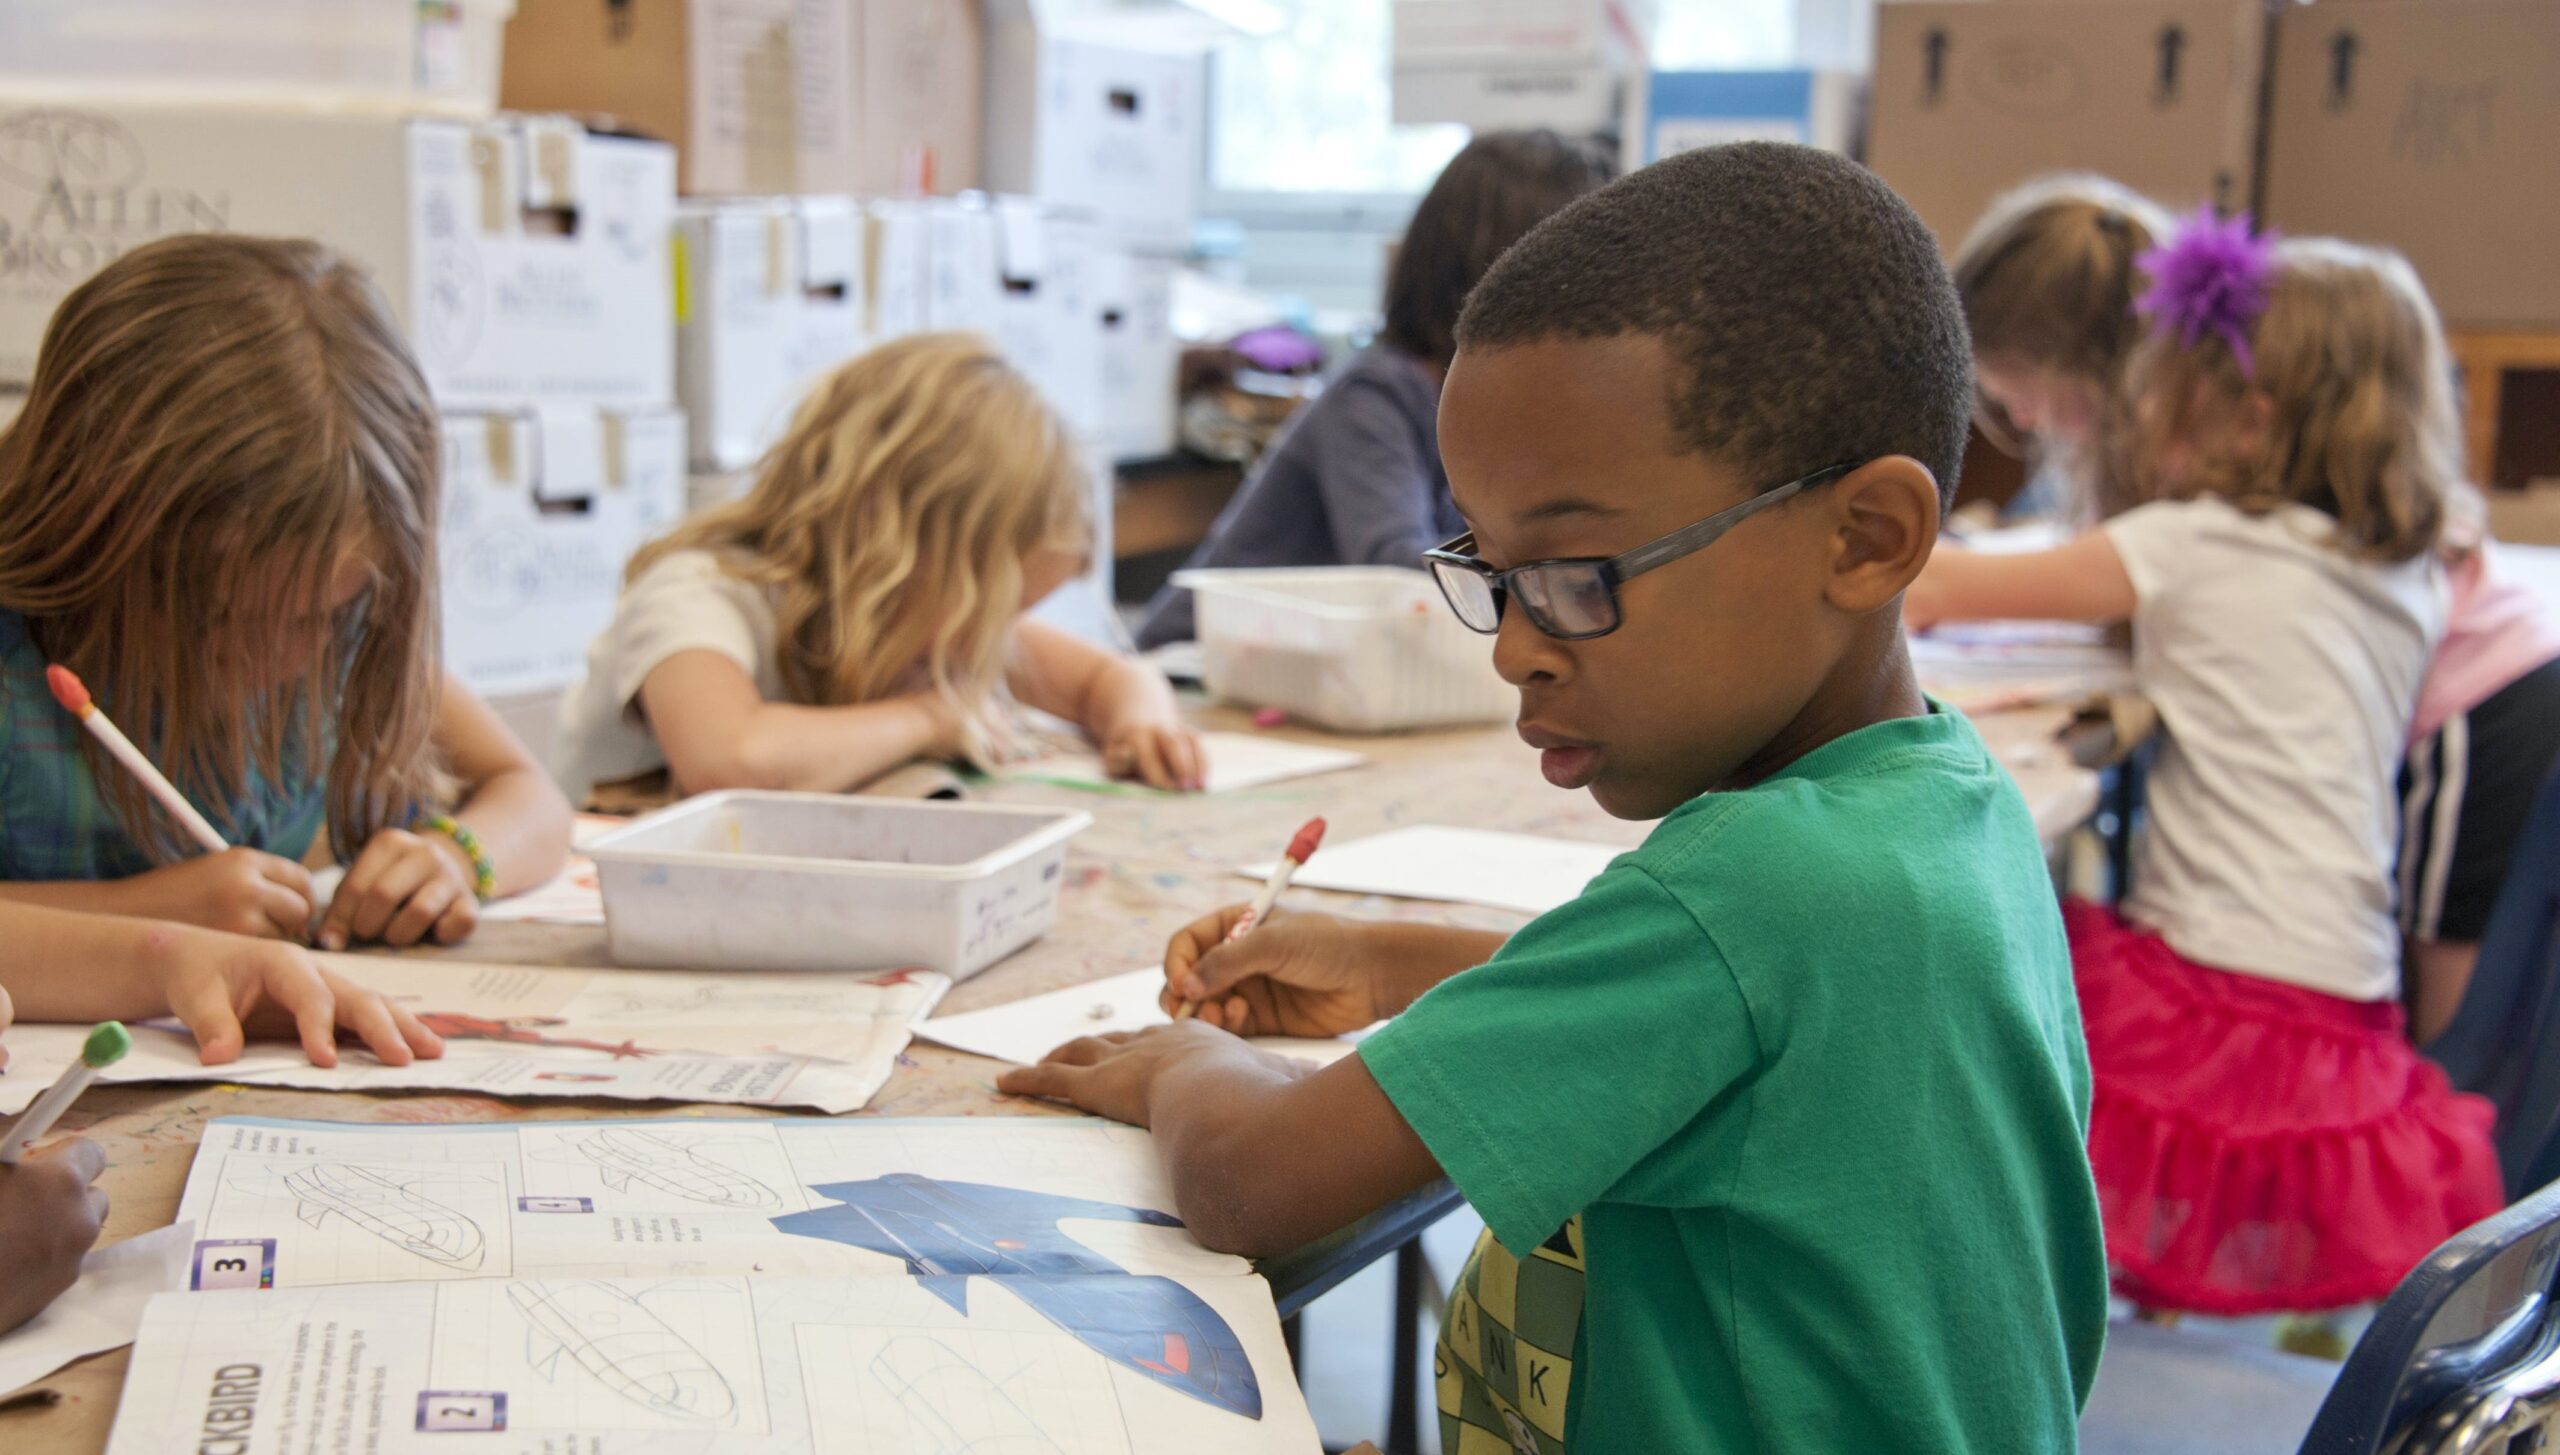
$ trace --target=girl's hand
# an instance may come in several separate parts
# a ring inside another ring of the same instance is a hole
[[[1204,788],[1207,765],[1205,749],[1197,733],[1178,721],[1142,719],[1117,726],[1105,735],[1100,748],[1106,771],[1116,778],[1133,778],[1153,788],[1200,792]]]
[[[1199,1022],[1240,1035],[1336,1036],[1367,1027],[1387,1014],[1357,942],[1358,924],[1315,912],[1276,912],[1245,937],[1230,944],[1227,938],[1248,905],[1227,906],[1177,931],[1166,949],[1167,986],[1159,1002],[1170,1015],[1183,1003],[1194,1004]]]
[[[390,829],[373,836],[344,877],[317,932],[320,948],[340,951],[353,941],[375,940],[394,946],[412,945],[432,936],[439,945],[457,944],[476,930],[478,906],[473,866],[460,847],[445,836]]]
[[[92,1185],[105,1167],[104,1153],[94,1142],[76,1138],[52,1143],[29,1152],[16,1166],[0,1166],[0,1334],[5,1334],[40,1313],[77,1280],[83,1255],[96,1243],[108,1207],[107,1194]]]
[[[356,1035],[385,1065],[402,1066],[443,1055],[443,1042],[406,1009],[328,969],[299,946],[182,930],[160,947],[163,957],[152,969],[152,981],[163,1007],[195,1033],[204,1065],[224,1064],[240,1056],[247,1034],[297,1036],[314,1066],[337,1065],[336,1033],[341,1028]]]
[[[254,849],[236,847],[212,854],[202,854],[128,879],[132,901],[122,912],[144,917],[170,920],[234,934],[301,940],[317,907],[309,870],[290,860]]]

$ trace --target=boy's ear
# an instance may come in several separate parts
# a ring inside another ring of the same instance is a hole
[[[1916,578],[1927,561],[1938,534],[1940,502],[1938,485],[1930,470],[1912,457],[1897,455],[1873,459],[1827,487],[1834,515],[1830,572],[1824,598],[1834,607],[1849,614],[1865,614],[1887,607]]]

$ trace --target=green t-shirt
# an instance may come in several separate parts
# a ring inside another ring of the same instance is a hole
[[[1442,1345],[1443,1447],[1456,1455],[1496,1452],[2069,1452],[2103,1337],[2107,1288],[2096,1198],[2083,1148],[2090,1081],[2057,906],[2030,817],[2015,787],[1962,716],[1944,710],[1872,726],[1823,746],[1761,785],[1688,802],[1570,903],[1523,928],[1490,963],[1451,978],[1362,1045],[1359,1056],[1500,1241],[1460,1277]]]

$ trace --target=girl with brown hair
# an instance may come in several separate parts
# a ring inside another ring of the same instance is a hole
[[[163,920],[339,947],[356,940],[456,943],[475,928],[479,901],[544,882],[567,856],[568,806],[521,744],[439,664],[435,542],[440,464],[437,416],[420,373],[369,281],[314,242],[194,234],[131,251],[71,292],[50,322],[24,409],[0,442],[0,899]],[[200,855],[50,697],[43,670],[67,665],[235,848]],[[339,862],[348,873],[320,921],[309,865]]]

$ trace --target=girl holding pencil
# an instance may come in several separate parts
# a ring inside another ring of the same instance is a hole
[[[439,664],[434,550],[440,465],[437,417],[420,372],[368,280],[315,242],[206,235],[166,239],[126,254],[68,295],[50,324],[25,408],[0,444],[0,720],[0,900],[169,921],[338,948],[355,941],[456,943],[474,930],[480,901],[544,882],[568,853],[569,808],[526,749]],[[344,862],[349,872],[323,917],[308,868]],[[121,728],[133,751],[118,753],[97,715]]]

